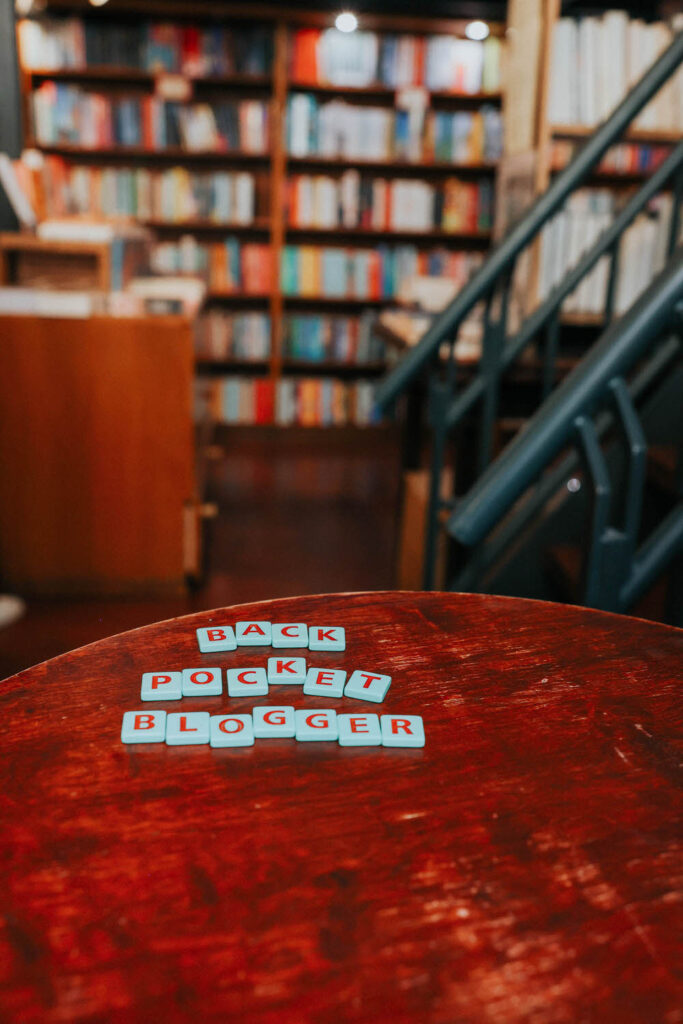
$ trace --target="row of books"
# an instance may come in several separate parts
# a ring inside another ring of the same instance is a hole
[[[342,426],[350,424],[365,426],[377,421],[374,406],[374,388],[370,382],[362,381],[350,383],[328,378],[311,379],[285,376],[276,381],[266,379],[229,377],[200,382],[198,388],[197,415],[202,418],[207,414],[215,422],[231,425],[274,424],[282,426],[294,425],[311,426]]]
[[[637,18],[630,19],[625,11],[609,10],[602,17],[560,18],[554,27],[550,86],[549,119],[553,124],[593,126],[606,118],[673,39],[675,28],[662,22],[647,23]],[[633,127],[637,129],[672,132],[683,129],[683,69],[680,69],[636,118]]]
[[[199,276],[207,281],[211,289],[240,294],[268,294],[272,285],[272,263],[270,246],[262,243],[243,242],[232,235],[221,242],[202,244],[192,235],[186,235],[177,241],[155,242],[150,257],[151,268],[155,274],[191,274]]]
[[[228,313],[222,310],[213,308],[206,311],[197,320],[195,330],[195,351],[197,358],[212,361],[245,360],[253,361],[268,360],[271,352],[271,323],[269,315],[257,312],[237,313]]]
[[[365,311],[358,317],[304,314],[285,316],[283,327],[283,351],[286,358],[296,361],[319,362],[332,361],[347,364],[359,365],[383,361],[385,357],[385,345],[374,333],[375,315],[372,311]]]
[[[604,189],[583,189],[573,194],[560,212],[544,227],[541,238],[539,297],[542,301],[594,243],[615,217],[617,198],[614,192]],[[664,265],[671,221],[672,199],[670,195],[661,195],[651,202],[648,212],[639,216],[623,236],[620,246],[614,305],[615,313],[620,314],[628,308]],[[604,313],[610,268],[610,260],[605,255],[565,301],[562,308],[566,313],[599,314]]]
[[[45,216],[85,215],[110,218],[129,217],[173,223],[196,219],[229,224],[251,224],[255,217],[258,198],[258,180],[250,172],[191,172],[182,167],[173,167],[158,172],[144,168],[128,168],[72,165],[57,156],[47,156],[39,169],[30,169],[23,160],[20,166],[23,186],[35,209],[42,211]]]
[[[437,273],[442,270],[455,269],[456,263],[465,279],[480,258],[477,254],[420,253],[413,245],[386,246],[382,245],[372,249],[285,245],[282,251],[281,268],[281,289],[286,296],[369,299],[391,299],[397,294],[404,281],[420,273]]]
[[[328,84],[356,87],[380,84],[392,89],[421,86],[431,91],[445,91],[457,94],[474,94],[499,91],[501,86],[501,40],[491,35],[482,43],[446,35],[421,36],[406,34],[380,34],[364,31],[345,34],[334,29],[322,30],[304,28],[294,32],[291,41],[290,73],[293,81],[304,84]]]
[[[269,73],[272,62],[272,32],[261,26],[227,27],[218,23],[199,25],[138,21],[117,22],[110,19],[46,18],[41,20],[23,19],[18,26],[20,60],[24,68],[40,70],[81,69],[91,67],[124,67],[152,73],[165,72],[180,73],[190,76]]]
[[[648,174],[656,170],[671,152],[670,145],[652,145],[637,143],[620,143],[610,148],[597,166],[597,173],[612,174]],[[551,163],[553,170],[559,170],[565,167],[573,158],[578,147],[575,141],[555,139],[552,144]]]
[[[152,96],[115,96],[85,90],[75,85],[46,81],[32,92],[33,125],[35,137],[39,143],[46,145],[65,143],[90,148],[118,146],[144,147],[148,149],[183,148],[190,152],[218,151],[263,154],[268,147],[268,106],[265,102],[253,99],[187,104],[165,100]]]
[[[355,169],[335,178],[322,175],[294,175],[288,181],[288,215],[291,226],[317,228],[362,228],[378,230],[427,231],[441,229],[447,232],[478,233],[490,230],[492,219],[493,189],[490,181],[466,182],[451,177],[439,185],[413,179],[387,179],[362,176]]]
[[[319,101],[313,94],[302,92],[289,96],[287,110],[287,147],[290,155],[298,157],[315,156],[364,160],[388,160],[460,162],[470,164],[498,160],[502,151],[502,120],[500,111],[486,104],[477,112],[460,111],[454,112],[429,111],[422,105],[393,109],[378,106],[356,105],[339,99]]]

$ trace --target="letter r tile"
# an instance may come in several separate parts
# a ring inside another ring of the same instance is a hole
[[[425,747],[425,737],[423,721],[421,716],[397,715],[381,715],[382,745],[386,747]]]

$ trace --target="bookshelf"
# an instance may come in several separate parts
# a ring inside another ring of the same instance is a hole
[[[66,194],[78,193],[77,213],[133,219],[151,230],[166,262],[179,261],[173,272],[187,273],[181,252],[189,235],[209,286],[203,317],[213,317],[214,354],[197,344],[197,372],[209,385],[206,403],[215,410],[222,402],[215,389],[223,374],[242,382],[267,380],[275,396],[300,377],[305,404],[313,402],[306,383],[328,381],[336,411],[328,422],[342,423],[338,382],[349,406],[369,404],[369,391],[358,391],[386,368],[385,357],[356,358],[360,319],[393,303],[400,270],[466,253],[470,271],[490,245],[493,213],[493,185],[500,153],[503,94],[500,72],[504,25],[492,23],[490,40],[483,44],[464,40],[466,20],[368,16],[352,39],[328,37],[333,15],[259,4],[193,3],[192,8],[172,0],[113,0],[101,9],[79,0],[49,0],[40,14],[17,21],[25,145],[43,152]],[[241,253],[252,245],[268,245],[260,258],[270,263],[267,288],[217,284],[213,268],[220,245]],[[249,212],[237,220],[189,210],[196,195],[210,187],[227,189],[226,178],[252,178]],[[293,217],[292,184],[297,181],[326,193],[326,218]],[[328,287],[284,287],[284,264],[299,254],[307,276],[314,253]],[[356,287],[371,252],[382,251],[382,270],[393,283],[363,293]],[[292,320],[321,346],[315,358],[290,358]],[[411,188],[421,190],[423,220],[403,224],[397,215]],[[176,183],[185,190],[180,212],[168,200]],[[250,357],[238,337],[257,337]],[[260,119],[255,142],[244,126]],[[260,394],[260,417],[271,400]],[[343,212],[330,219],[329,210],[336,203]],[[263,329],[269,332],[268,352],[263,351]],[[383,148],[375,146],[380,125]],[[469,205],[466,219],[457,212]]]
[[[596,7],[563,5],[557,0],[509,0],[508,89],[520,102],[504,108],[506,150],[499,169],[496,232],[499,236],[514,217],[548,186],[553,176],[568,164],[577,148],[608,115],[682,27],[680,15],[665,20],[666,5],[652,5],[631,14],[626,3],[601,12]],[[525,296],[519,304],[527,310],[543,298],[636,190],[680,142],[683,131],[683,72],[682,68],[637,117],[634,125],[606,155],[582,188],[568,200],[562,213],[546,226],[540,240],[528,254],[519,294]],[[620,246],[614,313],[624,312],[663,264],[673,210],[671,193],[664,190],[626,232]],[[565,303],[562,310],[563,338],[569,331],[574,341],[583,331],[588,343],[605,320],[608,266],[604,259]],[[506,181],[512,181],[518,190],[505,186]]]

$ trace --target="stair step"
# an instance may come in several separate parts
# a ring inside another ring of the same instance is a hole
[[[675,494],[677,490],[676,483],[677,459],[677,450],[675,445],[657,445],[651,447],[648,452],[648,479],[667,494]]]
[[[580,545],[562,544],[551,546],[545,553],[545,563],[548,574],[564,599],[571,603],[581,603],[581,584],[583,561],[583,553]]]
[[[545,554],[545,564],[548,575],[557,588],[562,598],[568,603],[582,604],[582,580],[583,550],[579,545],[559,544],[548,549]],[[641,597],[635,606],[628,611],[629,615],[660,622],[665,621],[666,594],[667,584],[666,578],[662,577],[654,583],[650,590]]]

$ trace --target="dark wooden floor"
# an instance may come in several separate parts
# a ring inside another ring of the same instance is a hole
[[[233,431],[224,436],[224,456],[210,464],[207,497],[218,504],[219,516],[206,525],[206,576],[199,590],[175,599],[140,601],[82,600],[30,600],[26,617],[0,632],[0,678],[58,654],[109,635],[166,618],[228,604],[293,595],[392,588],[400,463],[396,435],[382,431],[345,433],[306,431]]]

